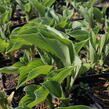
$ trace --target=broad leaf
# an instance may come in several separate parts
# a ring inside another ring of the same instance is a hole
[[[5,73],[14,74],[18,74],[19,72],[18,73],[19,68],[18,67],[10,66],[11,67],[6,67],[0,68],[0,73]]]
[[[45,101],[45,100],[47,97],[49,93],[48,90],[43,87],[41,87],[34,92],[35,96],[35,100],[33,102],[31,101],[32,102],[28,104],[28,107],[32,108],[33,107],[38,104],[44,101]]]
[[[52,66],[48,65],[42,65],[44,66],[40,66],[35,68],[31,71],[29,73],[25,82],[26,82],[35,78],[38,77],[38,76],[44,74],[42,75],[46,75],[52,68]]]
[[[75,49],[77,53],[80,52],[81,48],[84,47],[85,47],[86,43],[87,45],[88,40],[89,39],[82,41],[75,44]]]
[[[92,45],[90,41],[89,42],[89,53],[90,61],[93,63],[95,61],[96,55],[95,54],[96,52]]]
[[[62,96],[62,90],[61,86],[58,82],[54,81],[49,81],[51,80],[44,82],[43,86],[48,90],[50,94],[54,95],[56,97],[61,98]]]
[[[75,30],[68,33],[71,37],[72,37],[80,41],[81,41],[85,40],[89,38],[89,32],[85,30]]]
[[[44,0],[43,4],[45,5],[43,6],[49,7],[49,9],[56,0]]]
[[[19,103],[19,105],[22,106],[20,107],[25,106],[31,102],[35,100],[35,96],[34,91],[38,89],[40,87],[36,85],[29,85],[31,86],[26,86],[24,89],[24,90],[26,93],[26,94],[21,100]]]
[[[101,38],[99,46],[100,47],[99,50],[99,54],[100,56],[102,52],[104,47],[105,47],[106,41],[106,35],[102,35]]]
[[[30,2],[35,9],[36,9],[40,16],[44,16],[47,9],[42,3],[37,0],[31,0]]]
[[[9,43],[4,41],[5,40],[0,39],[0,52],[2,52],[6,51],[6,50],[9,45]]]
[[[47,82],[44,82],[42,86],[43,87],[38,88],[40,89],[34,90],[34,91],[30,89],[31,94],[33,94],[35,97],[28,96],[31,95],[28,93],[27,92],[26,96],[24,96],[20,102],[20,105],[24,103],[28,104],[28,107],[32,108],[33,107],[38,104],[46,100],[47,97],[49,93],[51,93],[56,96],[60,96],[59,97],[61,96],[61,92],[60,89],[61,91],[59,84],[60,83],[64,80],[67,76],[71,74],[72,68],[65,68],[64,70],[64,68],[60,70],[59,71],[56,75],[56,79],[55,77],[50,78],[52,79],[50,80],[57,81],[55,84],[58,84],[58,86],[55,86],[53,82],[52,84],[51,81]],[[55,90],[56,92],[55,91],[54,93],[54,88],[57,87]],[[58,90],[60,91],[58,92],[57,93]],[[33,97],[34,99],[35,100],[32,99]],[[57,83],[58,81],[59,83]],[[44,85],[45,83],[45,87]],[[52,89],[53,87],[53,91]]]
[[[51,54],[56,56],[62,61],[65,66],[71,65],[71,62],[73,58],[69,58],[73,56],[73,46],[71,45],[73,45],[70,41],[70,44],[69,41],[67,42],[67,40],[63,39],[63,41],[66,41],[67,45],[60,42],[59,40],[47,38],[44,37],[39,34],[32,34],[30,35],[26,34],[22,36],[22,38],[31,43],[37,46],[42,49],[46,50],[46,51],[51,53]],[[69,46],[71,47],[68,47],[68,43],[70,45]],[[69,50],[72,49],[71,51]]]
[[[25,83],[27,78],[30,78],[28,76],[29,72],[30,72],[35,68],[44,64],[43,63],[40,59],[36,59],[32,61],[26,66],[24,66],[19,69],[20,73],[19,80],[18,79],[18,84],[17,88],[24,84]]]
[[[16,38],[18,39],[11,40],[10,45],[12,45],[12,47],[10,48],[8,52],[12,52],[16,50],[18,50],[25,46],[30,45],[31,45],[31,44],[24,40],[20,38]],[[12,44],[11,43],[12,41]]]
[[[102,23],[103,19],[103,15],[102,10],[101,12],[98,8],[94,8],[93,13],[94,11],[94,19],[98,22]]]
[[[80,12],[88,23],[89,23],[92,28],[94,25],[93,12],[93,7],[89,8],[89,9],[86,7],[80,6],[79,12],[80,10]]]
[[[56,72],[55,76],[50,79],[56,81],[60,83],[68,76],[72,73],[73,67],[69,67],[67,68],[61,69],[63,70],[58,73]]]

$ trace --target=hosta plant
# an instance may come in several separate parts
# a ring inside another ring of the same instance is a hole
[[[18,86],[16,87],[18,88],[23,85],[27,82],[36,78],[40,76],[40,75],[44,75],[44,82],[38,86],[36,85],[32,85],[28,86],[24,89],[26,93],[26,94],[22,99],[19,104],[21,106],[25,106],[25,105],[30,108],[31,108],[40,103],[44,101],[47,101],[50,106],[50,107],[54,108],[50,99],[55,98],[55,97],[59,99],[63,102],[67,100],[72,89],[74,84],[75,79],[90,68],[90,65],[82,63],[78,55],[77,50],[79,52],[86,42],[81,42],[81,44],[78,44],[78,48],[77,45],[73,44],[74,43],[67,38],[66,37],[66,33],[62,34],[57,30],[46,25],[36,22],[30,22],[30,23],[21,28],[14,30],[11,35],[11,40],[17,40],[11,44],[12,48],[8,51],[11,52],[15,50],[20,49],[25,45],[31,45],[36,47],[41,58],[42,59],[33,59],[25,64],[21,62],[19,62],[10,67],[5,67],[0,69],[1,72],[14,73],[12,74],[16,73],[19,74]],[[55,65],[57,66],[55,68],[54,64]],[[23,40],[20,42],[18,41]],[[24,49],[26,49],[26,48],[22,48]],[[63,82],[66,81],[66,83]],[[64,105],[64,103],[61,104]],[[68,105],[67,103],[66,106]]]
[[[87,11],[88,7],[92,5],[90,2],[82,4],[80,7],[77,2],[68,1],[66,5],[73,5],[75,9],[67,10],[63,11],[63,16],[55,12],[52,6],[55,1],[47,0],[26,0],[24,1],[20,0],[16,0],[18,6],[24,10],[31,20],[30,12],[34,9],[36,16],[38,13],[38,18],[28,22],[29,23],[21,27],[17,28],[13,30],[9,37],[9,43],[4,42],[0,41],[6,46],[7,53],[11,54],[15,51],[23,51],[23,56],[18,59],[20,60],[11,66],[0,68],[0,72],[4,73],[15,74],[19,75],[18,83],[16,89],[20,88],[30,81],[34,81],[42,77],[43,79],[41,82],[32,84],[24,87],[25,95],[20,101],[17,109],[32,109],[37,105],[43,102],[47,103],[51,109],[56,109],[54,108],[61,109],[93,109],[93,108],[81,105],[77,106],[71,106],[70,101],[70,95],[74,87],[74,83],[76,79],[91,68],[95,68],[95,67],[98,62],[101,66],[104,64],[103,60],[108,58],[108,22],[107,27],[106,34],[97,37],[100,29],[100,25],[103,25],[105,20],[104,15],[104,10],[100,11],[96,8],[91,8]],[[84,20],[80,21],[70,22],[71,14],[75,10],[83,16]],[[85,62],[81,58],[81,51],[83,48],[86,53]],[[52,100],[57,99],[60,101],[59,107],[55,107]],[[37,52],[40,58],[36,58],[32,55]],[[73,36],[74,40],[68,40]],[[67,16],[67,11],[69,13]],[[4,47],[3,51],[6,49]]]

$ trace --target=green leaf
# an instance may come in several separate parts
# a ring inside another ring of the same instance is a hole
[[[85,30],[75,30],[68,33],[71,37],[72,37],[80,41],[81,41],[85,40],[89,38],[89,32]]]
[[[49,81],[44,82],[43,87],[44,87],[48,90],[50,94],[54,95],[56,97],[61,98],[62,96],[62,90],[61,86],[58,82],[49,80]]]
[[[48,26],[40,25],[39,27],[39,24],[31,22],[31,24],[28,24],[23,27],[18,31],[17,32],[17,36],[16,33],[10,34],[13,36],[18,37],[34,45],[42,50],[44,50],[48,53],[49,53],[53,56],[54,56],[60,60],[63,64],[64,66],[68,66],[71,65],[74,59],[74,46],[72,42],[73,41],[71,41],[64,37],[68,36],[66,34],[62,34],[58,31],[55,29]],[[34,27],[36,27],[37,31],[35,32],[37,33],[34,33],[35,31],[33,33],[29,30],[31,30],[31,26],[29,25],[33,25],[34,23]],[[25,31],[29,31],[30,32],[26,32],[27,33],[29,34],[26,34],[25,35]],[[36,25],[38,25],[39,28],[37,29],[37,26],[35,26]]]
[[[45,5],[43,6],[49,7],[49,9],[56,0],[44,0],[43,4]]]
[[[64,16],[70,19],[72,16],[74,12],[73,8],[72,10],[64,9],[63,12],[63,16]]]
[[[78,106],[74,106],[64,107],[60,107],[56,109],[96,109],[91,107],[80,105],[76,105]]]
[[[89,55],[91,63],[93,63],[94,62],[96,57],[95,58],[96,53],[95,49],[93,47],[91,42],[89,40]]]
[[[0,15],[0,25],[2,25],[6,23],[10,20],[12,9],[10,7],[10,9],[5,11],[4,13]]]
[[[79,52],[80,51],[83,46],[84,48],[87,43],[89,39],[86,40],[82,41],[75,44],[75,49],[78,54]]]
[[[24,5],[25,10],[24,8],[25,12],[29,13],[31,11],[31,7],[30,3],[28,3]]]
[[[102,52],[104,47],[105,47],[106,41],[106,35],[102,35],[101,38],[99,48],[100,46],[99,50],[99,54],[100,56]]]
[[[35,78],[39,76],[40,75],[44,74],[45,75],[51,70],[53,66],[47,65],[43,65],[45,66],[40,66],[35,68],[31,71],[29,73],[25,82],[26,82]]]
[[[22,70],[25,72],[20,72],[24,74],[21,74],[19,79],[18,86],[17,88],[24,84],[28,81],[33,79],[39,76],[39,75],[43,75],[41,74],[46,75],[52,68],[52,66],[47,65],[41,66],[35,68],[29,67],[25,70]]]
[[[55,84],[58,84],[57,86],[56,85],[55,87],[54,83],[51,83],[45,82],[43,84],[41,88],[40,86],[40,88],[36,90],[32,90],[29,88],[27,89],[30,89],[28,93],[27,92],[27,90],[25,90],[27,94],[25,95],[27,96],[24,96],[20,102],[20,105],[24,104],[26,101],[26,106],[28,103],[28,107],[32,108],[33,107],[38,104],[46,100],[47,96],[48,96],[49,92],[56,96],[59,96],[60,98],[61,94],[60,89],[61,91],[59,84],[59,83],[60,83],[67,77],[67,76],[71,74],[72,68],[64,68],[60,70],[59,69],[58,73],[55,74],[56,77],[53,76],[50,82],[53,81],[57,81],[58,83],[55,83]],[[57,89],[54,90],[57,91],[59,90],[59,92],[55,92],[49,87],[53,87],[53,89],[56,87],[57,87]],[[46,88],[43,86],[45,83]],[[48,83],[49,86],[47,86]],[[34,95],[31,95],[32,94]]]
[[[35,58],[37,59],[33,59],[28,65],[29,66],[34,67],[32,68],[42,65],[44,65],[41,59]]]
[[[27,107],[27,106],[20,106],[14,109],[32,109]]]
[[[82,74],[86,73],[86,72],[94,65],[89,63],[85,63],[83,64],[82,64],[79,72],[79,76]]]
[[[41,87],[34,92],[35,96],[35,100],[32,102],[28,104],[28,107],[32,108],[33,107],[42,102],[45,101],[45,100],[47,97],[49,93],[48,90],[43,87]]]
[[[74,29],[78,28],[83,27],[82,23],[79,21],[75,21],[74,23],[73,21],[72,28]]]
[[[37,0],[31,0],[30,2],[35,9],[36,9],[40,16],[44,16],[47,9],[42,3]]]
[[[98,8],[94,8],[93,13],[94,11],[94,19],[99,22],[102,23],[103,19],[103,15],[102,10],[101,12]]]
[[[0,27],[0,38],[4,39],[5,40],[6,40],[6,36],[2,29],[2,27]]]
[[[0,52],[2,52],[6,51],[6,50],[9,45],[9,43],[4,41],[5,40],[0,39]]]
[[[93,12],[93,7],[89,8],[81,6],[80,7],[79,12],[80,10],[80,12],[88,23],[89,23],[92,28],[94,25]]]
[[[55,75],[55,76],[50,79],[56,81],[60,83],[68,76],[72,73],[73,67],[67,67],[69,68],[64,68],[63,70],[56,74]]]
[[[24,66],[19,69],[20,73],[19,80],[18,79],[18,84],[17,88],[24,84],[25,83],[27,78],[29,78],[28,75],[33,69],[39,66],[44,65],[42,61],[39,59],[34,59],[34,60],[30,62],[27,66]]]
[[[32,85],[28,86],[24,89],[26,91],[26,95],[21,99],[19,105],[21,106],[25,105],[23,106],[27,105],[28,108],[31,108],[44,101],[45,101],[45,100],[47,97],[49,93],[48,90],[43,87],[38,88],[35,84],[34,86]]]
[[[49,8],[46,14],[49,14],[46,16],[53,17],[51,18],[55,19],[56,22],[59,22],[59,17],[56,13],[53,8]]]
[[[11,40],[10,44],[13,46],[9,49],[8,53],[9,52],[12,52],[16,50],[18,50],[24,46],[31,45],[31,44],[24,40],[20,38],[15,39]]]
[[[57,56],[63,63],[65,66],[71,65],[71,62],[73,58],[71,58],[73,55],[73,44],[67,40],[63,39],[60,40],[63,40],[66,44],[63,43],[58,40],[49,38],[46,38],[39,34],[30,34],[32,35],[24,34],[26,35],[22,35],[22,38],[31,43],[37,46],[42,49],[43,49],[48,52],[52,54],[53,55]],[[72,49],[72,51],[69,50]],[[69,47],[68,45],[69,43]]]
[[[17,62],[11,66],[16,67],[18,67],[19,68],[23,66],[24,66],[24,64],[20,62]]]
[[[18,67],[10,66],[11,67],[6,67],[0,68],[0,73],[5,73],[14,74],[18,74],[19,73],[18,70],[19,68]]]
[[[61,31],[56,30],[56,29],[49,26],[46,26],[48,31],[51,32],[52,35],[56,36],[57,35],[61,38],[66,38],[66,36],[61,33]],[[45,31],[41,31],[45,33],[46,32],[46,28]],[[48,32],[48,34],[49,34],[49,33]]]
[[[35,96],[34,91],[35,91],[40,87],[34,84],[32,85],[26,86],[24,89],[24,90],[26,94],[20,101],[19,104],[22,108],[22,106],[27,106],[27,104],[28,104],[35,100]]]

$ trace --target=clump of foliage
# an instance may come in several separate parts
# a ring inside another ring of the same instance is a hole
[[[34,84],[24,87],[25,95],[20,101],[19,106],[15,109],[31,109],[37,105],[42,102],[47,102],[47,103],[51,109],[55,109],[52,99],[58,98],[61,102],[60,106],[55,108],[60,109],[93,109],[86,106],[78,105],[80,106],[71,106],[70,101],[71,101],[69,96],[73,89],[75,80],[80,76],[88,71],[88,70],[93,69],[99,73],[108,69],[104,68],[109,66],[107,60],[109,55],[108,50],[109,52],[108,22],[109,22],[105,14],[106,8],[101,11],[97,8],[92,6],[95,2],[94,0],[92,1],[84,2],[73,0],[64,1],[65,5],[61,6],[62,10],[61,14],[55,11],[54,8],[56,4],[56,0],[16,0],[16,2],[9,1],[11,2],[7,3],[6,1],[7,10],[2,10],[0,15],[2,19],[0,24],[1,30],[1,37],[0,42],[4,44],[0,48],[0,53],[7,53],[7,55],[11,55],[15,51],[23,51],[23,56],[19,58],[19,61],[8,67],[7,66],[0,68],[0,72],[4,73],[17,74],[19,75],[17,89],[23,85],[25,85],[27,82],[43,76],[43,82],[39,84]],[[6,34],[6,31],[4,31],[4,24],[8,25],[12,12],[13,8],[13,4],[16,4],[16,9],[19,8],[24,11],[28,19],[28,23],[22,27],[19,27],[10,32]],[[81,15],[83,19],[81,20],[71,22],[72,15],[76,13]],[[41,58],[35,58],[34,53],[37,53]],[[103,30],[104,34],[99,33]],[[32,19],[34,15],[36,19]]]

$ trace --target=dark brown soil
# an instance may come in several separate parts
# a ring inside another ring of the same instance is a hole
[[[44,103],[41,103],[34,108],[35,109],[50,109],[47,105],[47,104],[43,102]]]
[[[104,108],[102,109],[109,109],[109,90],[107,90],[109,86],[109,79],[104,77],[100,78],[102,77],[92,79],[94,78],[91,79],[90,77],[90,81],[82,81],[85,82],[84,84],[83,82],[82,88],[80,84],[77,84],[76,90],[75,88],[71,95],[71,98],[74,100],[72,101],[71,102],[77,105],[79,104],[83,105],[87,105],[89,106],[94,104],[95,105],[96,103],[100,105],[102,107]],[[86,86],[85,84],[86,84],[88,85]],[[90,84],[87,84],[88,83]]]
[[[106,89],[109,87],[109,83],[108,82],[109,80],[104,79],[106,78],[101,78],[101,81],[94,84],[94,86],[92,86],[92,87],[94,94],[95,100],[96,100],[101,103],[104,107],[104,109],[109,109],[109,90]]]
[[[16,88],[16,87],[18,83],[18,75],[16,74],[3,74],[4,84],[5,85],[4,88],[6,89],[10,88],[8,89],[12,88]],[[32,81],[28,81],[25,85],[28,85],[34,83],[34,80],[30,80]]]
[[[22,98],[23,96],[24,98],[25,92],[22,90],[24,89],[20,89],[16,91],[15,92],[13,99],[12,104],[13,107],[17,107],[19,103],[19,102]]]
[[[4,74],[5,78],[5,88],[15,88],[17,85],[18,79],[18,75],[16,74]]]

